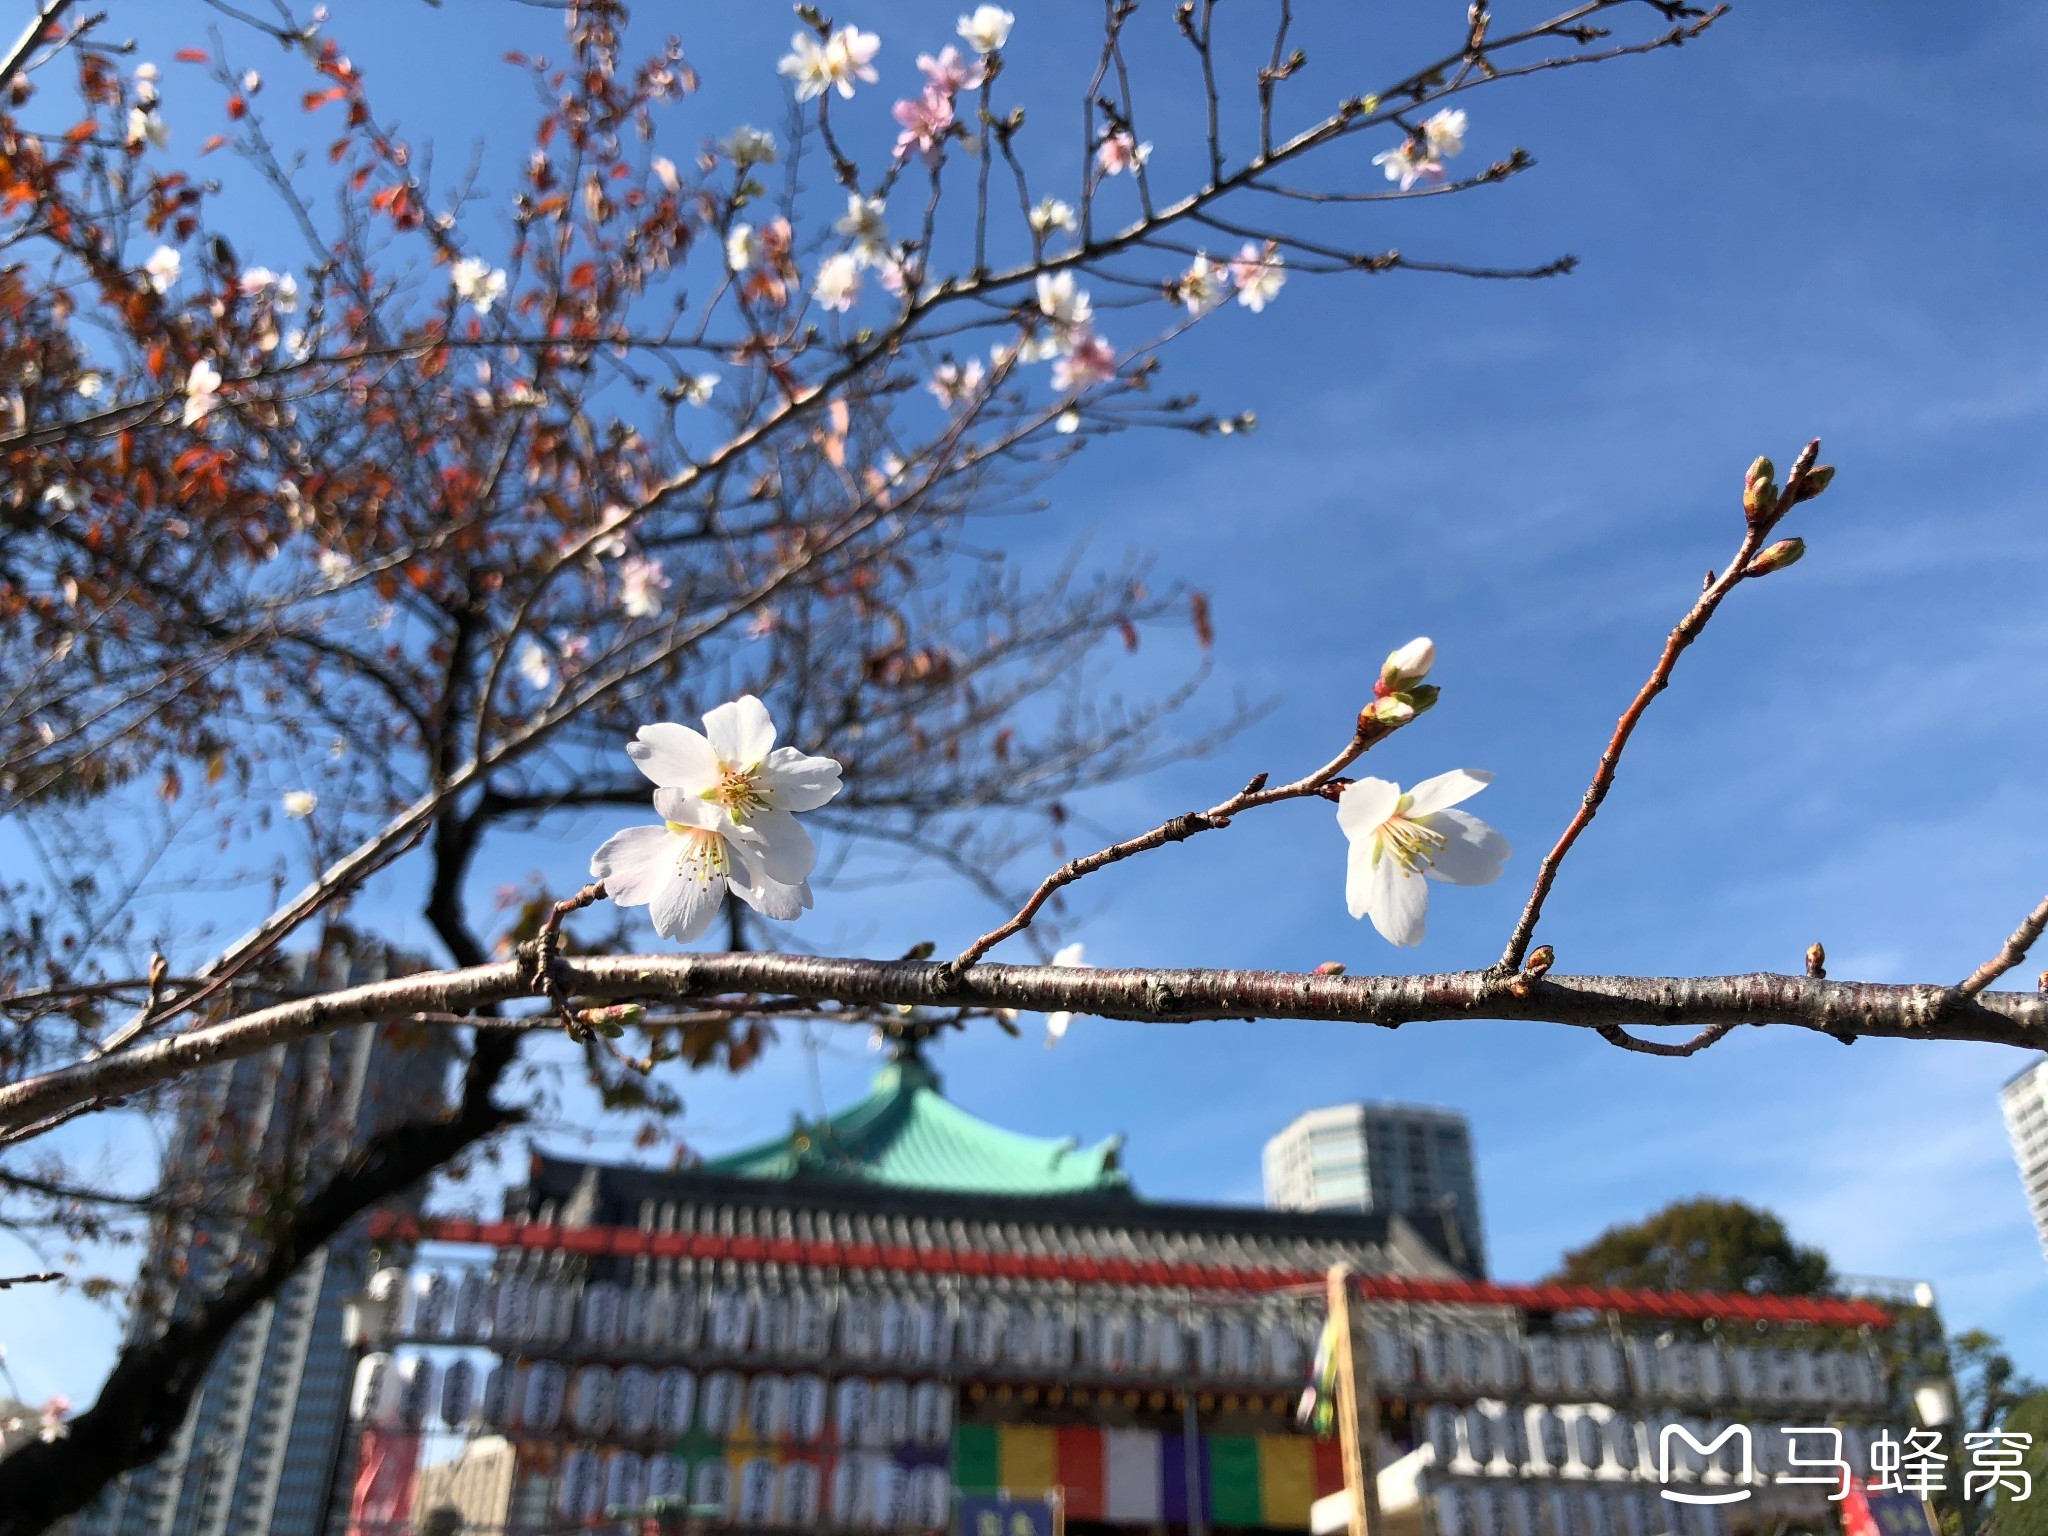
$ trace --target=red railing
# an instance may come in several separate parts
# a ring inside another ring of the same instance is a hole
[[[593,1256],[641,1256],[779,1263],[815,1268],[984,1276],[1054,1282],[1185,1288],[1189,1290],[1259,1292],[1322,1285],[1325,1276],[1315,1271],[1063,1255],[1031,1254],[696,1233],[650,1232],[630,1228],[415,1218],[380,1211],[371,1215],[371,1237],[380,1240],[449,1242],[509,1249],[557,1250]],[[1646,1318],[1889,1327],[1896,1321],[1888,1310],[1867,1300],[1617,1289],[1557,1284],[1518,1285],[1365,1273],[1354,1279],[1361,1300],[1509,1307],[1526,1312],[1601,1311]]]

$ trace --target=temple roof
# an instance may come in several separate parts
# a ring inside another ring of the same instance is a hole
[[[821,1121],[797,1124],[788,1134],[701,1164],[703,1172],[752,1179],[877,1185],[894,1188],[1008,1196],[1130,1195],[1130,1182],[1119,1164],[1121,1135],[1082,1148],[1076,1139],[1031,1138],[975,1118],[944,1097],[938,1075],[915,1049],[903,1052],[879,1070],[866,1097]]]

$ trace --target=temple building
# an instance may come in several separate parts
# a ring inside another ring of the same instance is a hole
[[[1676,1528],[1648,1481],[1665,1420],[1698,1431],[1768,1403],[1807,1414],[1878,1413],[1892,1396],[1870,1349],[1731,1347],[1669,1330],[1669,1319],[1725,1318],[1748,1329],[1827,1326],[1836,1341],[1889,1319],[1870,1303],[1660,1295],[1488,1284],[1449,1261],[1470,1247],[1437,1216],[1159,1203],[1140,1198],[1120,1165],[1120,1143],[1028,1138],[980,1120],[949,1100],[915,1044],[901,1046],[853,1107],[734,1154],[675,1171],[538,1156],[498,1222],[386,1220],[395,1265],[374,1276],[360,1311],[353,1417],[364,1426],[348,1534],[675,1529],[960,1532],[965,1536],[1306,1531],[1314,1501],[1345,1486],[1337,1443],[1301,1429],[1295,1415],[1325,1335],[1328,1270],[1351,1269],[1359,1366],[1380,1427],[1366,1430],[1392,1532],[1434,1531],[1645,1536]],[[1656,1335],[1625,1338],[1615,1315],[1659,1318]],[[1683,1528],[1704,1536],[1740,1529],[1709,1512]],[[1671,1475],[1715,1480],[1719,1467],[1696,1458]],[[482,1251],[464,1267],[443,1264],[447,1243]]]

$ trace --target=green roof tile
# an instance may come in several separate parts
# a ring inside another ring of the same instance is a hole
[[[1120,1135],[1083,1149],[1076,1140],[1029,1137],[983,1122],[944,1098],[938,1077],[919,1054],[907,1053],[880,1069],[866,1097],[820,1123],[798,1124],[790,1134],[704,1163],[705,1171],[760,1179],[865,1182],[894,1187],[1006,1195],[1066,1195],[1094,1192],[1130,1192],[1129,1180],[1119,1165]]]

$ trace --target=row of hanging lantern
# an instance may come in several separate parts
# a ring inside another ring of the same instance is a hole
[[[1727,1536],[1730,1524],[1719,1506],[1690,1506],[1661,1499],[1651,1487],[1625,1486],[1458,1483],[1439,1485],[1429,1496],[1435,1536]]]
[[[906,1467],[882,1456],[860,1454],[838,1457],[828,1469],[806,1461],[703,1459],[693,1465],[668,1455],[578,1446],[564,1456],[554,1480],[553,1501],[557,1513],[578,1523],[684,1503],[694,1510],[715,1510],[743,1527],[797,1529],[815,1526],[824,1515],[835,1528],[902,1531],[941,1530],[949,1523],[951,1478],[943,1464]]]
[[[979,1294],[913,1295],[854,1290],[702,1288],[686,1283],[633,1284],[492,1273],[481,1268],[408,1272],[395,1266],[378,1271],[366,1288],[359,1341],[375,1347],[401,1341],[488,1342],[504,1353],[701,1354],[958,1366],[1288,1380],[1306,1368],[1308,1319],[1287,1315],[1256,1316],[1239,1309],[1187,1318],[1172,1308],[1083,1297]]]
[[[1612,1401],[1628,1396],[1673,1400],[1880,1407],[1891,1400],[1882,1364],[1870,1350],[1730,1345],[1711,1339],[1530,1335],[1525,1337],[1499,1332],[1374,1327],[1368,1336],[1375,1385],[1384,1392],[1465,1390]]]
[[[846,1377],[830,1383],[815,1374],[709,1372],[701,1378],[685,1368],[588,1364],[573,1368],[551,1360],[481,1366],[461,1357],[442,1367],[424,1354],[398,1359],[381,1351],[359,1360],[350,1403],[354,1420],[374,1426],[418,1430],[437,1422],[448,1429],[535,1436],[571,1432],[580,1437],[673,1438],[695,1431],[717,1442],[941,1449],[951,1443],[954,1391],[940,1382]]]
[[[1420,1413],[1421,1440],[1431,1448],[1433,1476],[1631,1481],[1657,1478],[1666,1461],[1660,1448],[1666,1426],[1679,1426],[1685,1434],[1671,1439],[1668,1469],[1673,1482],[1764,1482],[1793,1471],[1792,1448],[1797,1443],[1802,1465],[1810,1466],[1826,1445],[1826,1460],[1837,1454],[1833,1441],[1811,1428],[1799,1432],[1808,1437],[1795,1443],[1780,1426],[1748,1425],[1746,1467],[1741,1443],[1730,1437],[1709,1457],[1697,1449],[1720,1441],[1729,1423],[1670,1414],[1641,1416],[1598,1404],[1525,1406],[1483,1401],[1472,1405],[1432,1404]],[[1837,1424],[1840,1458],[1859,1477],[1870,1472],[1869,1443],[1875,1431],[1853,1424]]]

